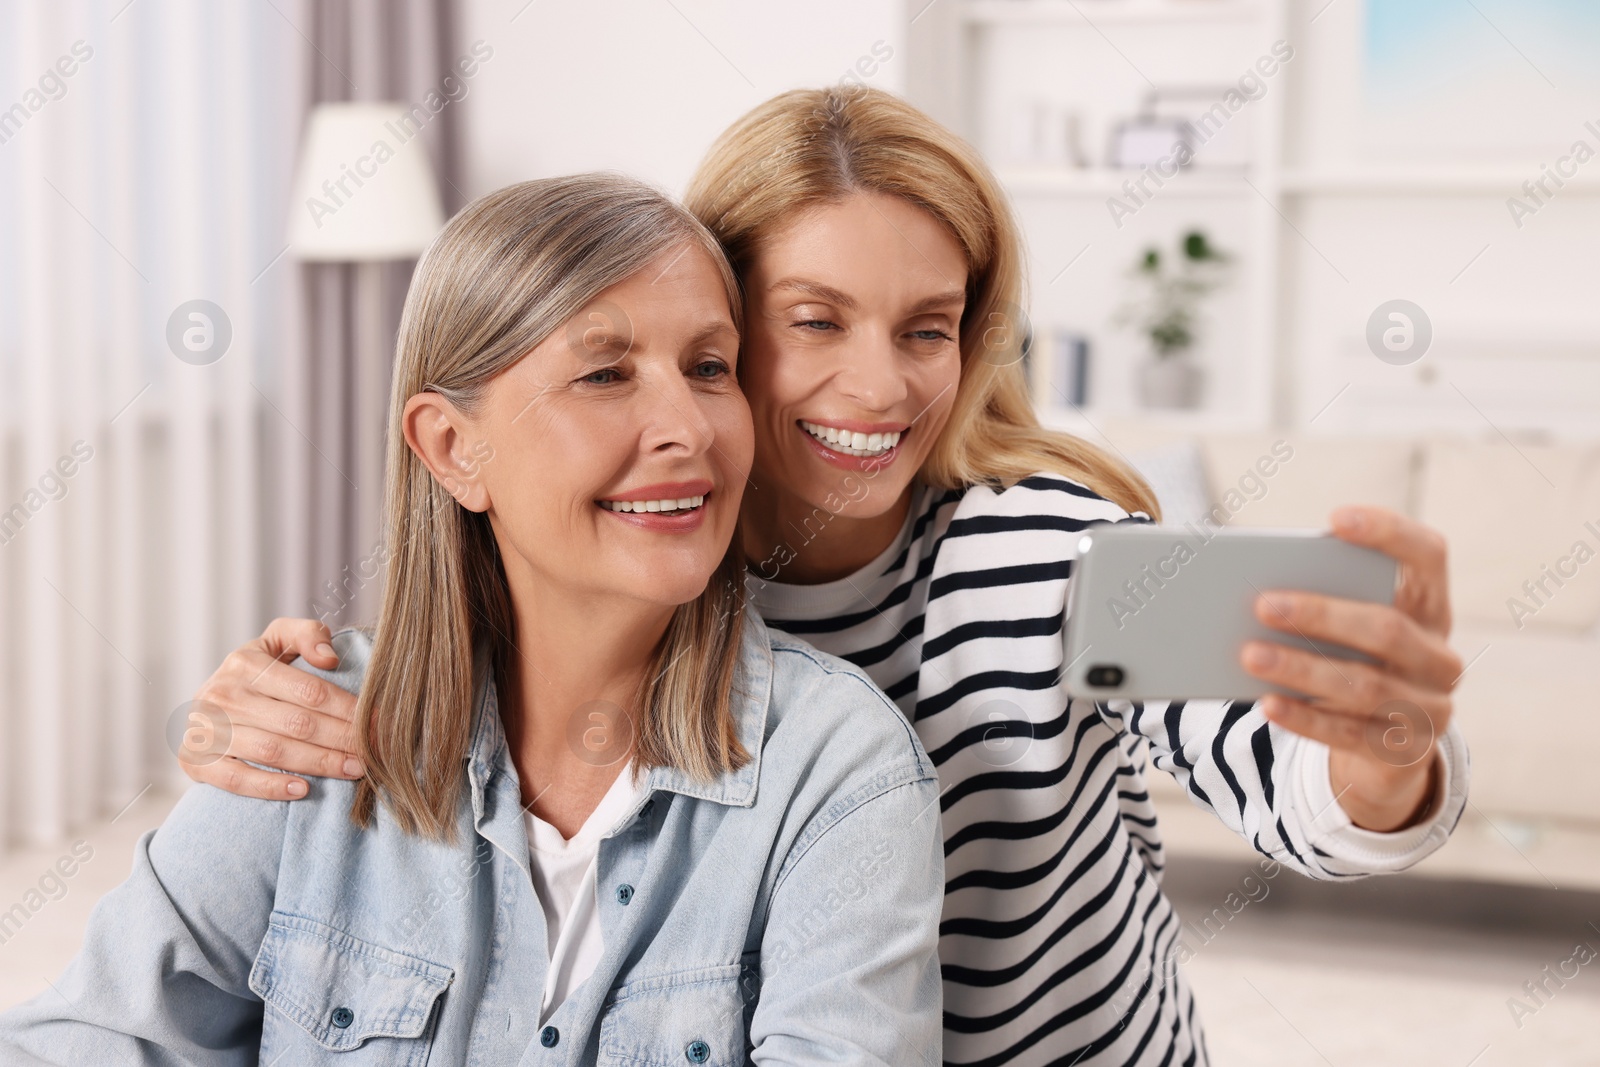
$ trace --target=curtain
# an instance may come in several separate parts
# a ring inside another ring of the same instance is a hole
[[[37,0],[0,8],[0,847],[50,842],[113,817],[148,789],[186,785],[173,757],[193,692],[226,653],[277,614],[314,615],[318,593],[373,551],[388,359],[410,263],[374,268],[382,283],[360,287],[352,267],[300,265],[286,247],[291,181],[305,114],[319,100],[410,100],[454,59],[444,2],[325,0]],[[450,211],[459,203],[450,115],[425,130]],[[381,300],[380,337],[355,336],[358,299]],[[369,618],[376,606],[370,595],[329,621]]]

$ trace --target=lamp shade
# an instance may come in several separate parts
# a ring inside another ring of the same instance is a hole
[[[439,194],[424,145],[418,138],[421,124],[431,117],[426,110],[388,103],[332,103],[317,105],[309,115],[290,211],[289,243],[300,259],[316,261],[357,261],[411,258],[421,253],[443,225]]]

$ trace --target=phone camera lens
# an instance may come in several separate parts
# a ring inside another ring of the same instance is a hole
[[[1115,687],[1121,685],[1124,679],[1124,671],[1119,667],[1108,665],[1094,665],[1087,671],[1086,676],[1088,684],[1098,687]]]

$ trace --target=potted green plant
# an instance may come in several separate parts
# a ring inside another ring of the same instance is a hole
[[[1138,368],[1138,396],[1144,407],[1191,408],[1198,406],[1203,384],[1203,373],[1192,357],[1201,300],[1226,282],[1230,257],[1212,245],[1203,231],[1193,230],[1183,236],[1176,254],[1166,258],[1156,246],[1147,248],[1130,273],[1136,292],[1118,312],[1117,322],[1135,326],[1148,340],[1151,357]]]

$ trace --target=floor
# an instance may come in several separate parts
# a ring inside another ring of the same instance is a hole
[[[1196,935],[1187,971],[1195,991],[1213,1061],[1219,1067],[1422,1067],[1571,1067],[1600,1065],[1600,894],[1398,877],[1341,885],[1321,884],[1284,872],[1271,882],[1250,882],[1257,903],[1236,895],[1226,925],[1213,920],[1209,942]],[[1196,921],[1223,904],[1251,870],[1242,865],[1178,858],[1168,873],[1167,889],[1185,921]],[[1543,982],[1536,999],[1523,985]]]
[[[45,990],[78,950],[83,930],[95,901],[129,875],[135,843],[144,832],[159,825],[177,798],[150,790],[141,794],[125,809],[81,837],[54,848],[31,848],[13,851],[0,858],[0,1011]],[[62,870],[72,870],[71,878],[60,877]]]
[[[1196,953],[1186,967],[1197,996],[1214,1065],[1223,1067],[1600,1067],[1600,895],[1398,876],[1330,887],[1285,872],[1269,882],[1243,883],[1251,868],[1238,862],[1173,856],[1165,883],[1184,920],[1195,923],[1220,907],[1228,918],[1189,940]],[[73,847],[16,851],[0,862],[0,916],[20,903],[27,915],[19,927],[0,928],[0,1010],[44,989],[72,955],[94,900],[126,876],[134,844],[143,831],[159,824],[174,798],[150,792],[82,842],[63,879],[56,865]],[[1536,1000],[1523,985],[1537,979],[1545,983]]]

